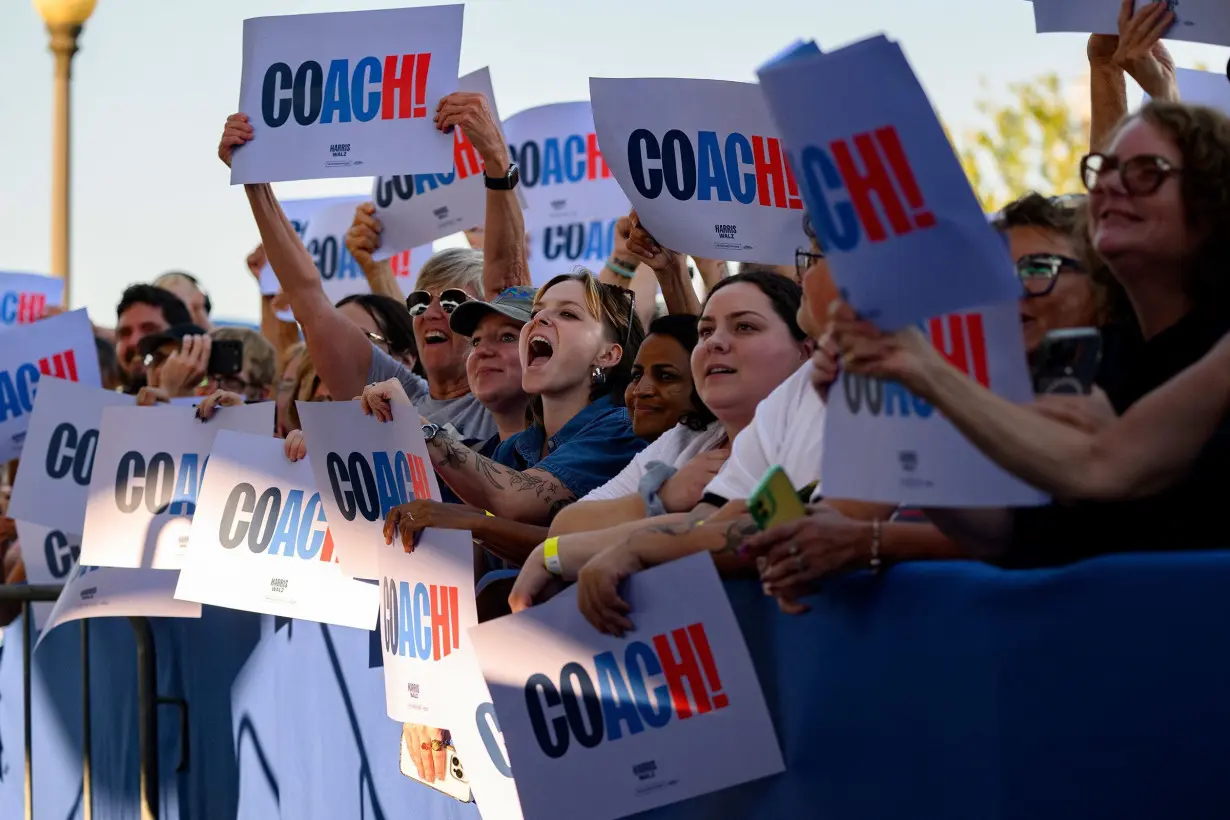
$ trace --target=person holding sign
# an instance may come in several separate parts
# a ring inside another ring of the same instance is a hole
[[[1087,51],[1090,68],[1090,85],[1091,105],[1090,142],[1094,150],[1102,147],[1111,131],[1128,113],[1128,107],[1124,74],[1131,76],[1151,99],[1177,101],[1180,97],[1174,61],[1161,38],[1175,21],[1175,12],[1162,2],[1151,3],[1134,12],[1134,0],[1122,0],[1118,23],[1119,35],[1092,34],[1088,40]]]

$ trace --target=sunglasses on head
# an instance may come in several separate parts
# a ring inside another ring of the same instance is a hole
[[[430,292],[423,290],[415,290],[406,297],[406,306],[411,316],[416,317],[426,313],[434,297]],[[469,295],[460,289],[450,288],[442,291],[439,295],[440,308],[447,314],[451,314],[457,307],[470,299]]]
[[[1057,254],[1029,254],[1017,260],[1016,265],[1017,274],[1024,288],[1027,298],[1047,296],[1054,288],[1059,274],[1064,271],[1076,273],[1084,273],[1083,265],[1077,260]]]

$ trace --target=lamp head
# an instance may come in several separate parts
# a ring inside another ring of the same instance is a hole
[[[33,0],[33,5],[48,26],[66,25],[77,26],[83,26],[94,10],[97,0]]]

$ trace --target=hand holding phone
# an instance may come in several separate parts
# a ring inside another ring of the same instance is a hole
[[[472,802],[472,792],[456,749],[450,742],[442,748],[445,771],[444,779],[425,780],[420,775],[410,748],[407,730],[411,728],[411,724],[405,724],[401,735],[400,748],[400,769],[402,774],[454,798],[462,802]],[[414,732],[413,742],[431,743],[423,737],[424,732]],[[414,753],[421,751],[415,748]],[[419,729],[426,727],[412,727]]]
[[[1101,363],[1101,338],[1097,328],[1085,327],[1052,331],[1046,334],[1033,357],[1033,371],[1035,394],[1090,395]]]

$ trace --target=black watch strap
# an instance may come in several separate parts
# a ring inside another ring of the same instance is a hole
[[[506,174],[502,177],[492,177],[488,175],[484,176],[486,187],[491,190],[498,190],[505,191],[514,189],[519,181],[519,171],[518,166],[514,163],[510,163]]]

